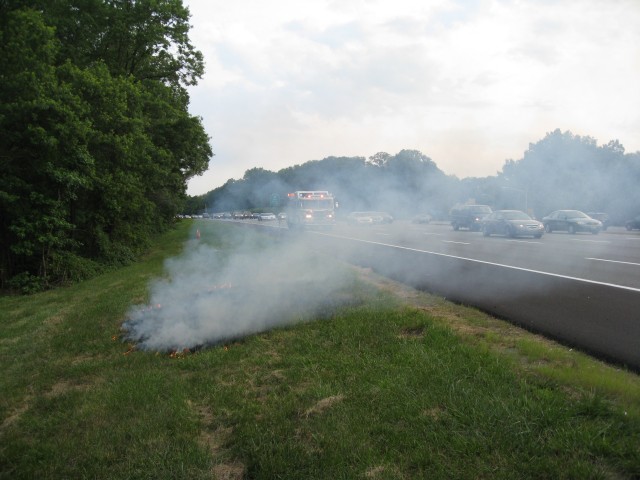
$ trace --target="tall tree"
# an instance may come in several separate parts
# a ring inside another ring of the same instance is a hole
[[[126,260],[147,243],[150,235],[168,227],[186,195],[186,180],[204,171],[212,154],[201,119],[188,114],[189,99],[185,86],[194,84],[203,71],[202,55],[192,47],[188,37],[189,13],[180,0],[66,0],[31,1],[6,0],[0,4],[0,123],[3,133],[0,143],[0,195],[2,252],[0,278],[3,284],[14,275],[45,280],[77,276],[72,269],[92,261],[112,263]]]

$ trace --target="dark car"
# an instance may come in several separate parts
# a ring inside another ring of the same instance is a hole
[[[607,213],[599,212],[587,212],[586,214],[590,217],[594,219],[599,220],[602,224],[602,231],[606,231],[610,224],[609,217]]]
[[[482,221],[488,214],[492,213],[492,209],[486,205],[462,205],[464,206],[455,207],[450,211],[451,224],[454,230],[459,230],[459,228],[466,228],[470,230],[476,231],[480,230]]]
[[[640,215],[639,215],[635,217],[636,218],[630,220],[625,223],[625,226],[628,231],[630,231],[634,229],[640,229]]]
[[[527,213],[517,210],[499,210],[491,213],[482,220],[482,231],[484,236],[489,236],[492,234],[497,234],[511,237],[524,236],[532,236],[536,238],[541,238],[544,232],[544,227],[542,223],[533,219]]]
[[[566,231],[571,234],[578,232],[589,232],[593,234],[598,234],[602,228],[602,223],[598,220],[592,218],[580,211],[576,210],[557,210],[543,218],[542,222],[547,233],[551,233],[554,231]]]
[[[354,212],[350,213],[347,217],[347,223],[350,225],[361,225],[384,224],[389,224],[393,222],[393,218],[389,213],[383,212],[366,211],[364,212]]]

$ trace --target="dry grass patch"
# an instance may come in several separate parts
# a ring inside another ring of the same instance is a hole
[[[401,338],[418,338],[424,336],[425,328],[424,326],[417,326],[415,327],[409,327],[403,328],[398,336]]]
[[[340,394],[340,395],[331,396],[320,400],[313,406],[305,411],[304,416],[307,417],[314,415],[319,415],[323,413],[337,403],[344,401],[344,396]]]
[[[26,397],[23,401],[21,405],[16,408],[4,419],[0,425],[0,432],[4,431],[12,425],[16,423],[21,417],[29,408],[30,397]]]
[[[228,463],[215,465],[211,470],[214,480],[240,480],[244,478],[245,474],[245,466],[241,463],[237,462],[235,463]]]

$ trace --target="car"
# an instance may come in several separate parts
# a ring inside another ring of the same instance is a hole
[[[586,214],[590,217],[599,221],[602,223],[602,231],[606,231],[610,224],[609,218],[607,213],[599,212],[587,212]]]
[[[432,219],[431,215],[427,214],[418,214],[412,218],[411,222],[415,224],[429,224]]]
[[[266,213],[260,213],[258,216],[258,220],[261,221],[267,221],[276,220],[276,215],[273,213],[268,212]]]
[[[544,227],[542,223],[532,218],[524,212],[517,210],[497,210],[483,218],[481,227],[484,236],[489,236],[493,234],[498,234],[511,237],[524,236],[532,236],[535,238],[541,238],[544,232]]]
[[[630,231],[634,229],[640,229],[640,215],[639,215],[635,217],[636,218],[630,220],[625,223],[625,226],[628,231]]]
[[[361,225],[384,224],[389,224],[393,222],[393,217],[389,214],[385,212],[364,211],[362,212],[354,212],[350,213],[347,217],[347,223],[350,225]]]
[[[555,231],[566,231],[571,234],[579,232],[589,232],[595,235],[601,231],[602,227],[602,223],[598,220],[592,218],[583,212],[576,210],[557,210],[541,219],[547,233],[551,233]]]
[[[451,224],[454,230],[457,231],[461,228],[466,228],[473,231],[480,231],[482,219],[493,212],[490,206],[484,205],[461,205],[463,206],[454,207],[450,212]]]

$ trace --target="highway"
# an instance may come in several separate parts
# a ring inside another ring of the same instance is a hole
[[[330,231],[289,232],[274,225],[260,225],[285,237],[303,235],[309,246],[354,264],[372,268],[381,274],[463,304],[470,305],[603,359],[640,371],[640,231],[629,232],[619,227],[613,227],[599,234],[554,232],[539,239],[530,238],[484,237],[481,233],[463,230],[455,231],[447,224],[413,224],[407,221],[397,221],[388,225],[350,226],[340,222]]]
[[[586,233],[570,234],[562,232],[546,234],[540,239],[525,237],[515,239],[498,236],[484,237],[481,233],[462,230],[454,232],[448,224],[417,225],[401,221],[389,225],[371,226],[348,226],[340,223],[330,234],[343,238],[415,249],[419,251],[486,262],[615,285],[640,290],[640,232],[628,232],[621,228],[614,228],[596,235]]]

